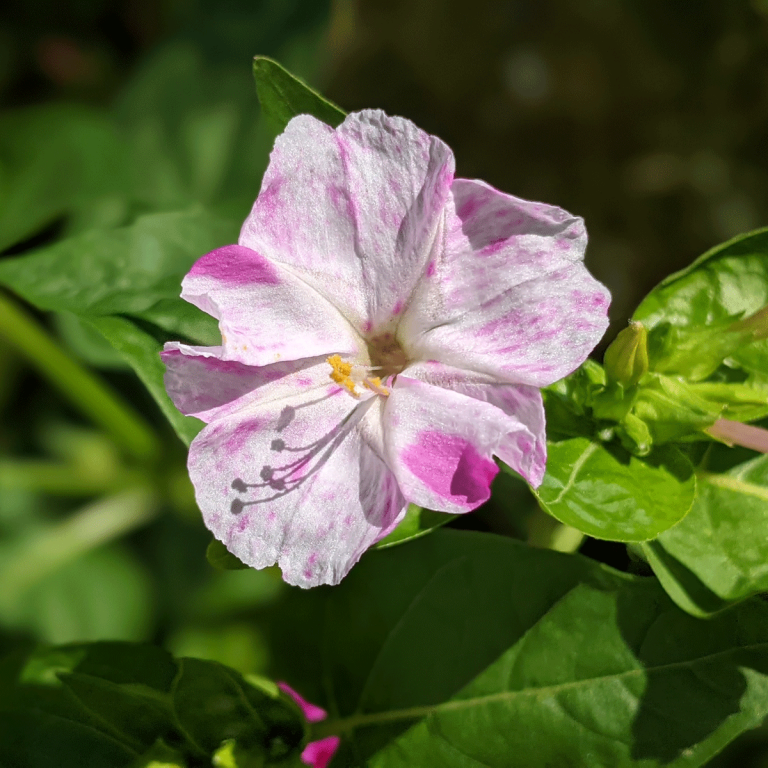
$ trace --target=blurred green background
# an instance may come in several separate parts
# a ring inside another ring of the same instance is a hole
[[[0,14],[0,258],[12,258],[68,234],[127,223],[144,211],[174,210],[196,203],[242,220],[257,193],[273,135],[260,120],[249,62],[254,54],[272,55],[347,110],[375,107],[406,116],[452,145],[460,177],[481,178],[512,194],[557,204],[584,217],[591,237],[587,264],[613,292],[611,339],[649,287],[714,245],[740,232],[768,224],[768,0],[475,0],[471,4],[449,0],[152,0],[84,0],[69,2],[6,0]],[[164,456],[151,489],[136,486],[135,471],[108,436],[96,429],[0,338],[0,647],[21,635],[53,642],[110,638],[145,639],[163,643],[176,653],[216,658],[245,672],[269,672],[269,611],[287,590],[272,571],[215,571],[204,558],[209,538],[200,521],[184,471],[184,451],[147,393],[112,350],[69,315],[37,316],[41,323],[148,418],[163,436]],[[530,497],[521,496],[521,512],[503,518],[487,510],[462,523],[541,540],[543,534],[521,524],[530,512]],[[768,766],[765,735],[757,731],[733,745],[718,765]],[[629,564],[622,547],[586,545],[584,552],[624,568]]]

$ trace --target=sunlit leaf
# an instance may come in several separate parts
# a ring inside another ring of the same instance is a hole
[[[680,521],[692,506],[695,490],[695,479],[692,466],[682,453],[672,446],[659,447],[643,458],[633,456],[619,446],[612,444],[607,445],[584,436],[549,444],[547,470],[542,484],[535,492],[542,506],[558,520],[593,537],[621,541],[641,541],[651,539]]]
[[[274,60],[258,55],[254,60],[253,68],[259,100],[265,114],[278,133],[282,132],[290,119],[300,114],[309,114],[334,127],[338,125],[344,120],[345,114],[342,110],[289,72]]]
[[[735,601],[768,589],[768,456],[761,456],[721,474],[705,473],[699,475],[697,497],[689,515],[679,524],[659,537],[659,543],[667,554],[688,570],[721,601]]]

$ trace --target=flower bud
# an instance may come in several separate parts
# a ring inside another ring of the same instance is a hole
[[[639,322],[630,322],[629,326],[621,331],[605,352],[604,361],[605,370],[609,379],[620,384],[625,388],[633,387],[649,369],[647,338],[647,332],[644,326]]]

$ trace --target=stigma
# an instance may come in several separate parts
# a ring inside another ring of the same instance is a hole
[[[370,375],[370,368],[345,361],[337,354],[327,358],[327,362],[331,367],[330,378],[335,382],[346,389],[354,397],[359,398],[364,394],[366,389],[384,397],[389,396],[390,390],[382,384],[380,377]]]

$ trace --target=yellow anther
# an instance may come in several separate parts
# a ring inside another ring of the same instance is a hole
[[[360,397],[360,392],[356,389],[357,383],[381,396],[388,396],[390,392],[381,382],[380,377],[367,377],[365,368],[342,360],[339,355],[334,355],[327,358],[327,362],[331,367],[330,378],[335,382],[346,389],[355,397]]]
[[[340,356],[337,354],[327,358],[327,363],[331,366],[332,370],[329,377],[335,382],[344,387],[354,396],[359,396],[355,389],[355,385],[350,376],[354,367],[351,363],[343,361]]]
[[[342,360],[338,354],[336,354],[327,358],[327,362],[331,365],[333,372],[345,377],[349,377],[354,366],[350,363]],[[332,378],[333,374],[331,374]]]

